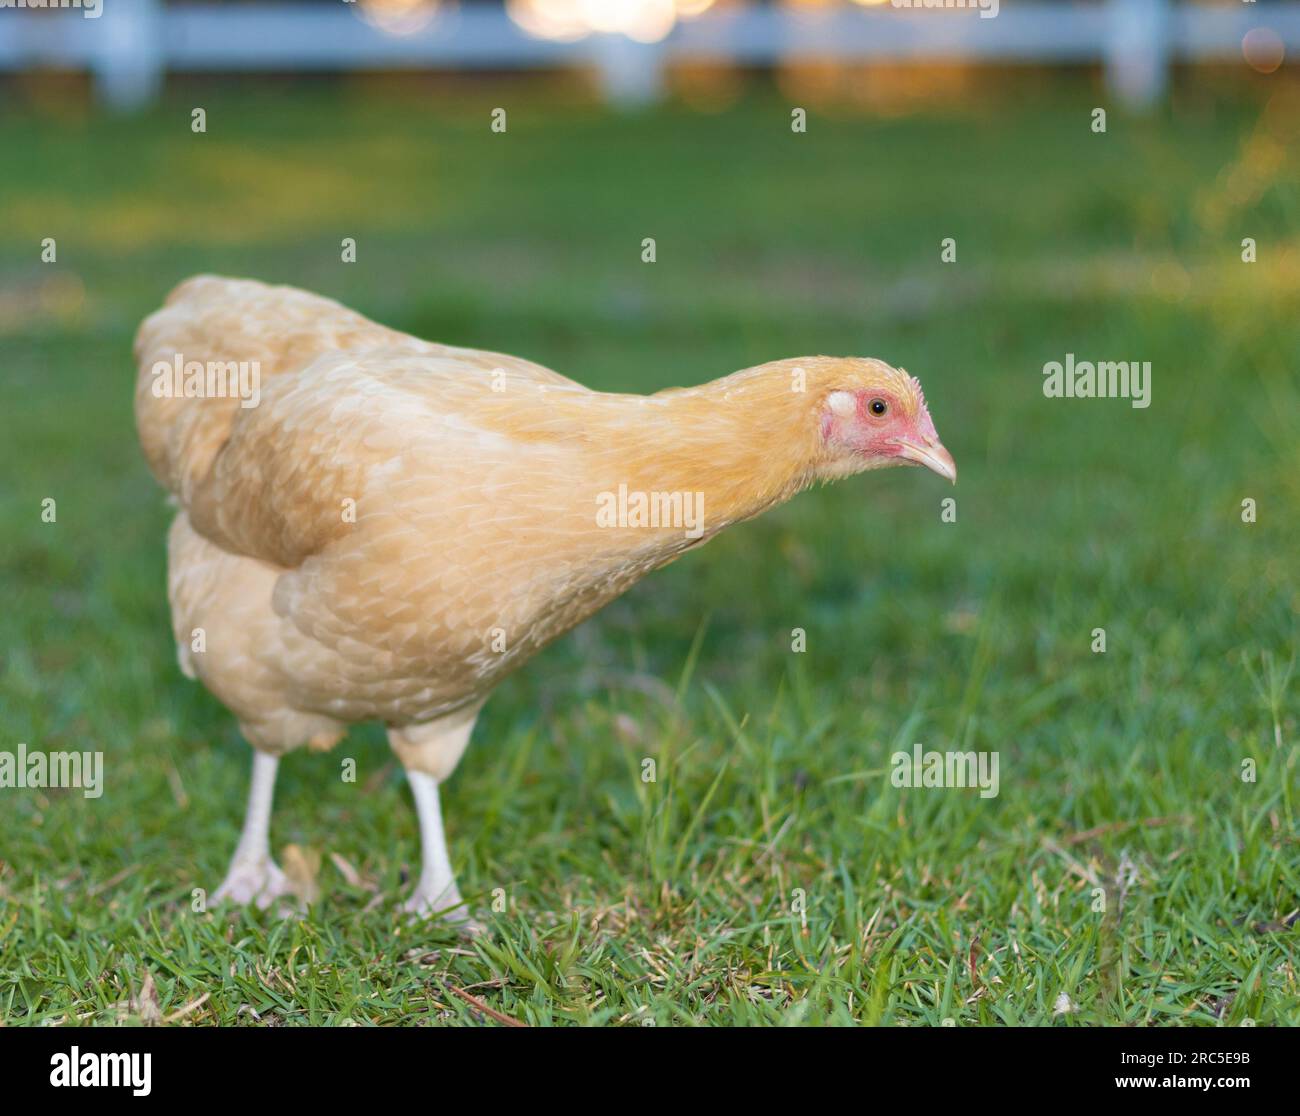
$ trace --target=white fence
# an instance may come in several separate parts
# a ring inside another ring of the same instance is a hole
[[[91,70],[100,97],[113,108],[133,108],[154,98],[166,73],[421,68],[465,69],[585,66],[595,68],[610,99],[622,103],[651,101],[659,91],[664,66],[680,60],[711,58],[746,64],[767,64],[794,57],[923,62],[963,59],[990,62],[1101,62],[1114,95],[1133,106],[1150,105],[1163,95],[1170,65],[1177,60],[1242,61],[1242,41],[1247,32],[1263,25],[1275,34],[1290,54],[1300,50],[1300,4],[1257,4],[1250,0],[1228,0],[1215,7],[1166,0],[1109,0],[1063,5],[1002,0],[996,19],[980,18],[978,11],[845,6],[810,10],[776,6],[731,5],[677,25],[664,41],[647,46],[616,35],[594,35],[573,43],[531,38],[500,7],[468,4],[440,12],[427,27],[411,35],[393,35],[362,19],[355,4],[342,2],[333,7],[277,2],[256,7],[204,5],[166,6],[159,0],[102,0],[100,18],[88,19],[77,9],[38,13],[0,6],[0,71],[43,66]]]

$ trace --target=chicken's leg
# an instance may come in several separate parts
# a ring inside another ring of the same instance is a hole
[[[291,892],[285,875],[272,859],[269,841],[269,828],[275,781],[279,761],[278,757],[254,750],[253,772],[246,816],[241,835],[225,879],[213,896],[214,903],[226,899],[243,904],[253,902],[260,908],[266,908],[278,898]]]
[[[443,826],[438,786],[450,776],[468,743],[479,706],[475,705],[431,722],[389,729],[389,741],[406,769],[417,811],[422,845],[422,869],[414,892],[404,905],[405,909],[425,917],[437,915],[473,931],[480,928],[466,909],[453,875]]]
[[[417,810],[422,848],[422,869],[414,892],[404,905],[405,910],[425,916],[444,915],[449,921],[470,922],[452,872],[441,815],[438,782],[432,775],[412,769],[407,772]]]

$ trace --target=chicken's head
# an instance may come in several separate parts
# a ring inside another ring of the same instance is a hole
[[[832,476],[895,465],[908,464],[922,465],[955,483],[958,471],[951,455],[940,442],[917,379],[878,360],[849,358],[825,362],[819,370],[820,434],[826,459],[824,472]]]

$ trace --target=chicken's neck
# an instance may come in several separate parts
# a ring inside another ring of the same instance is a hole
[[[817,479],[821,450],[814,403],[806,394],[792,391],[788,377],[742,372],[696,388],[663,392],[647,398],[625,397],[613,444],[630,502],[643,492],[651,506],[692,508],[698,515],[696,542],[708,538],[731,524],[751,518],[791,497]]]

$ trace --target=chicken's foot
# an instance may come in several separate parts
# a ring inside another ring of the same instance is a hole
[[[241,835],[225,879],[212,897],[213,903],[228,899],[239,904],[253,903],[260,909],[268,908],[278,898],[292,893],[285,875],[272,858],[269,841],[269,828],[275,781],[279,762],[278,757],[255,750],[252,778],[247,811]]]

